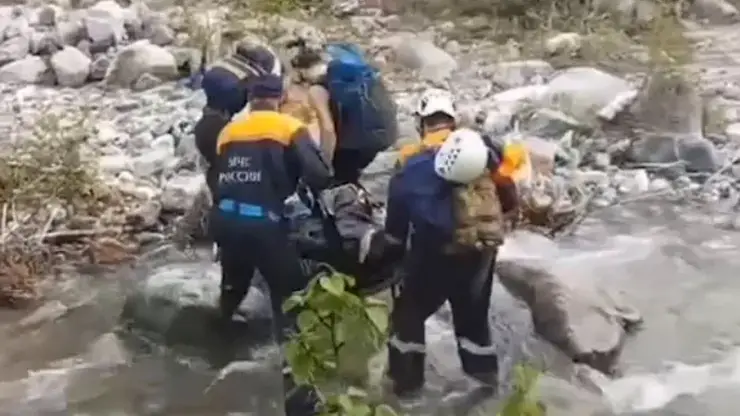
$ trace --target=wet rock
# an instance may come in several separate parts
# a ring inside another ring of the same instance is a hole
[[[3,39],[7,40],[19,37],[28,38],[33,31],[30,20],[26,14],[24,8],[19,7],[17,8],[4,8],[5,20],[5,24],[2,31]]]
[[[47,5],[38,10],[37,15],[38,24],[44,26],[54,26],[63,14],[63,9],[55,5]]]
[[[63,43],[61,39],[54,33],[43,33],[35,32],[30,39],[30,53],[36,55],[50,55],[62,49]]]
[[[626,26],[632,26],[650,23],[660,14],[660,5],[655,2],[645,0],[641,1],[623,0],[614,1],[606,0],[597,0],[592,6],[596,12],[601,13],[608,14],[614,17],[617,21]]]
[[[65,304],[58,300],[54,300],[44,304],[27,316],[22,319],[18,324],[17,329],[27,329],[41,325],[48,322],[53,321],[65,315],[69,309]]]
[[[694,14],[700,18],[707,19],[710,23],[723,24],[737,22],[740,17],[740,12],[732,3],[725,0],[698,0],[693,2],[689,8],[688,12]]]
[[[700,94],[700,90],[694,81],[671,71],[660,71],[652,74],[638,94],[629,111],[636,120],[636,124],[640,128],[656,134],[696,138],[703,138],[704,108],[704,101]]]
[[[143,73],[131,86],[132,91],[144,91],[155,87],[162,84],[163,82],[161,79],[155,76],[148,73]]]
[[[584,40],[581,34],[573,32],[569,32],[565,33],[560,33],[551,37],[545,41],[545,51],[550,55],[573,55],[578,53],[582,47]]]
[[[93,81],[99,81],[104,79],[109,67],[111,63],[111,59],[107,56],[102,54],[96,57],[91,64],[90,69],[89,79]]]
[[[134,171],[134,166],[130,157],[124,154],[117,154],[115,155],[106,155],[99,158],[98,162],[101,172],[110,175],[115,176],[122,172]]]
[[[91,344],[87,349],[84,355],[86,361],[100,365],[115,366],[128,364],[129,360],[129,354],[119,338],[114,333],[107,333],[102,335]]]
[[[585,131],[589,129],[577,120],[560,111],[546,108],[535,110],[535,113],[524,123],[522,128],[529,133],[540,137],[559,138],[569,131]]]
[[[525,86],[535,84],[541,84],[554,72],[554,68],[547,62],[539,60],[526,60],[524,61],[503,62],[498,64],[490,70],[484,71],[482,75],[490,77],[491,81],[503,88],[512,88]]]
[[[634,162],[652,164],[669,164],[677,162],[684,162],[686,170],[694,172],[713,172],[720,168],[722,163],[721,156],[711,141],[701,137],[686,137],[658,134],[646,135],[632,143],[627,153],[628,159]]]
[[[62,42],[67,45],[76,45],[81,41],[86,38],[87,34],[85,25],[82,19],[71,19],[67,21],[61,21],[56,24],[56,33]]]
[[[91,264],[106,265],[117,265],[134,259],[134,253],[136,249],[133,245],[124,243],[112,237],[102,237],[94,240],[87,249],[87,254],[90,260]]]
[[[723,163],[722,156],[718,151],[712,142],[704,138],[700,138],[690,139],[686,138],[678,142],[678,154],[680,159],[686,163],[686,169],[691,172],[713,172],[721,168]]]
[[[525,260],[509,260],[501,259],[496,266],[496,272],[501,282],[507,290],[527,304],[532,314],[533,323],[538,334],[555,345],[576,362],[586,364],[606,374],[614,371],[628,331],[641,322],[641,316],[636,310],[608,290],[597,286],[595,282],[586,278],[576,279],[551,273]]]
[[[630,84],[623,79],[595,68],[583,67],[575,67],[564,70],[555,76],[547,85],[547,91],[543,99],[551,105],[581,122],[587,122],[594,120],[600,110],[611,103],[617,95],[632,90]]]
[[[662,191],[667,190],[671,188],[671,182],[664,178],[655,178],[650,182],[649,189],[651,191]]]
[[[54,76],[50,68],[42,58],[35,56],[30,56],[0,67],[0,82],[5,83],[30,84],[48,84],[53,82]]]
[[[197,346],[212,345],[219,341],[218,308],[218,301],[220,293],[220,267],[212,263],[181,263],[177,262],[151,270],[126,300],[121,317],[128,328],[143,330],[166,343]],[[271,314],[269,298],[253,285],[248,295],[237,311],[235,318],[246,323],[241,330],[242,341],[255,345],[269,341],[271,337]]]
[[[635,169],[633,170],[623,170],[616,173],[614,177],[614,183],[619,192],[626,194],[638,194],[643,193],[649,190],[650,181],[646,170],[642,169]]]
[[[166,21],[162,17],[158,18],[154,18],[150,19],[144,23],[141,35],[144,38],[148,39],[153,45],[164,46],[172,44],[175,38],[175,33],[172,28],[170,28]]]
[[[395,37],[387,42],[394,50],[396,61],[410,69],[418,70],[421,77],[436,82],[443,82],[451,76],[453,71],[457,69],[458,65],[455,59],[442,49],[438,47],[428,40],[422,38],[411,34],[402,34]]]
[[[162,209],[162,205],[159,201],[153,200],[149,200],[142,203],[129,213],[126,218],[126,223],[134,227],[139,230],[145,230],[154,228],[158,225],[160,216]]]
[[[30,36],[17,36],[8,39],[1,43],[0,44],[0,67],[9,63],[25,58],[29,53],[31,45],[31,40]]]
[[[133,166],[133,172],[136,176],[144,178],[161,173],[170,167],[174,166],[176,162],[173,148],[167,148],[161,147],[159,148],[153,148],[132,160]]]
[[[122,8],[113,0],[104,0],[97,3],[92,7],[88,9],[84,22],[87,35],[90,40],[96,49],[105,49],[111,46],[116,45],[123,41],[126,35],[124,27],[124,13]]]
[[[594,170],[584,170],[577,173],[576,177],[586,185],[594,185],[598,187],[605,187],[610,184],[610,180],[609,176],[606,172]]]
[[[116,56],[110,66],[104,80],[109,85],[114,85],[124,87],[132,87],[135,82],[145,73],[161,79],[165,81],[175,79],[178,75],[177,64],[174,57],[165,49],[159,46],[151,44],[148,40],[142,40],[131,44],[122,49]]]
[[[740,123],[733,123],[728,125],[725,129],[725,133],[728,137],[731,140],[740,142]]]
[[[552,174],[554,168],[556,155],[558,148],[557,144],[554,143],[535,136],[525,136],[524,142],[528,149],[533,170],[540,173],[547,174]]]
[[[604,152],[598,152],[593,154],[591,158],[592,164],[596,169],[605,170],[611,165],[611,157],[608,153]]]
[[[59,84],[64,87],[79,87],[83,85],[87,79],[89,74],[91,61],[86,55],[76,48],[67,46],[62,50],[54,54],[51,58],[50,62]]]
[[[206,178],[201,174],[195,173],[193,174],[176,176],[167,181],[163,189],[161,200],[165,210],[178,212],[182,213],[186,211],[202,188]]]

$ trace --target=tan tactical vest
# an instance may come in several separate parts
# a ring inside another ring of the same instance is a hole
[[[452,252],[473,248],[479,250],[498,247],[503,243],[506,231],[503,213],[496,185],[490,174],[486,173],[471,183],[464,186],[456,187],[453,193],[454,214],[457,226],[454,236],[454,240],[447,249]]]

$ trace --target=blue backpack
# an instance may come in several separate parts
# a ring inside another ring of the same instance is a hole
[[[332,114],[340,137],[339,144],[343,149],[369,149],[377,151],[386,149],[396,141],[398,134],[395,103],[381,79],[378,71],[368,63],[358,47],[352,44],[336,43],[327,46],[327,51],[331,58],[327,68],[326,85],[331,100]]]
[[[393,196],[403,198],[408,208],[411,222],[415,228],[431,231],[443,241],[451,240],[455,230],[455,218],[453,202],[453,193],[454,185],[440,177],[434,172],[434,151],[428,150],[410,157],[395,179],[398,183],[399,194]]]

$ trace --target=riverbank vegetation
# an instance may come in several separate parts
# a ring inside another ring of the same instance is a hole
[[[383,377],[385,361],[384,349],[389,335],[389,313],[392,306],[378,297],[361,297],[353,293],[354,278],[328,269],[315,276],[304,291],[294,295],[285,302],[284,309],[287,313],[296,313],[298,318],[298,331],[289,341],[286,347],[286,357],[292,371],[293,382],[298,386],[308,386],[316,391],[322,416],[398,416],[403,415],[384,401]],[[544,416],[545,409],[536,399],[536,386],[539,372],[527,366],[518,366],[515,371],[516,384],[512,394],[501,407],[496,416]]]
[[[42,278],[50,274],[54,266],[63,262],[80,258],[95,262],[107,257],[104,262],[113,262],[127,258],[117,238],[124,232],[123,225],[114,226],[109,220],[122,210],[120,196],[111,191],[99,178],[95,165],[87,154],[87,143],[91,130],[91,118],[87,112],[58,114],[52,109],[45,109],[39,117],[28,120],[18,117],[18,122],[24,133],[14,142],[6,143],[0,151],[0,307],[22,307],[34,301],[39,295],[38,285]]]

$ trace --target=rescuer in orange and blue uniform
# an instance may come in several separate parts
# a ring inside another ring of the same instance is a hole
[[[218,181],[212,214],[213,234],[221,250],[220,261],[222,269],[221,290],[219,305],[222,318],[228,322],[248,292],[254,272],[259,270],[269,287],[277,341],[280,345],[295,327],[295,318],[282,313],[282,304],[293,292],[303,289],[310,278],[302,269],[298,252],[288,237],[288,225],[283,216],[284,200],[296,191],[300,179],[313,191],[317,192],[327,187],[332,179],[332,170],[313,141],[304,123],[289,115],[277,112],[283,95],[283,80],[277,75],[263,75],[250,82],[251,112],[227,124],[218,137],[216,152]],[[285,399],[285,411],[287,416],[303,416],[314,413],[315,399],[310,389],[299,387]]]
[[[317,192],[325,188],[332,179],[331,167],[323,158],[303,122],[291,116],[277,112],[283,93],[283,82],[279,76],[265,75],[255,79],[250,86],[251,112],[229,123],[222,131],[217,141],[216,154],[218,177],[216,201],[212,213],[214,236],[221,249],[222,273],[220,307],[223,318],[229,320],[247,293],[255,270],[259,270],[269,286],[273,310],[278,330],[277,338],[282,339],[286,328],[292,325],[282,317],[281,303],[294,292],[303,288],[309,279],[302,271],[298,253],[288,238],[288,228],[283,216],[284,199],[295,192],[300,179],[312,190]]]
[[[418,217],[424,214],[434,215],[452,200],[445,197],[445,187],[429,187],[434,191],[439,190],[433,204],[425,205],[426,210],[412,209],[424,192],[423,180],[432,185],[443,181],[435,171],[435,156],[445,143],[463,142],[456,122],[457,114],[452,94],[445,90],[429,89],[422,96],[416,113],[422,138],[419,144],[407,145],[401,149],[396,174],[390,179],[385,227],[387,239],[406,248],[404,259],[404,279],[392,311],[388,374],[393,384],[393,393],[404,399],[418,397],[424,385],[424,372],[426,356],[425,321],[446,301],[450,302],[459,355],[464,372],[488,387],[496,388],[498,380],[498,359],[490,330],[489,313],[496,249],[472,250],[450,253],[445,250],[448,237]],[[511,221],[518,213],[516,184],[509,177],[519,168],[521,156],[519,149],[479,135],[481,144],[485,148],[457,149],[458,163],[474,170],[473,166],[486,167],[494,179],[496,195],[501,205],[502,216],[487,219],[493,222]],[[417,164],[415,168],[409,168],[413,161]],[[448,217],[454,222],[454,214]]]

